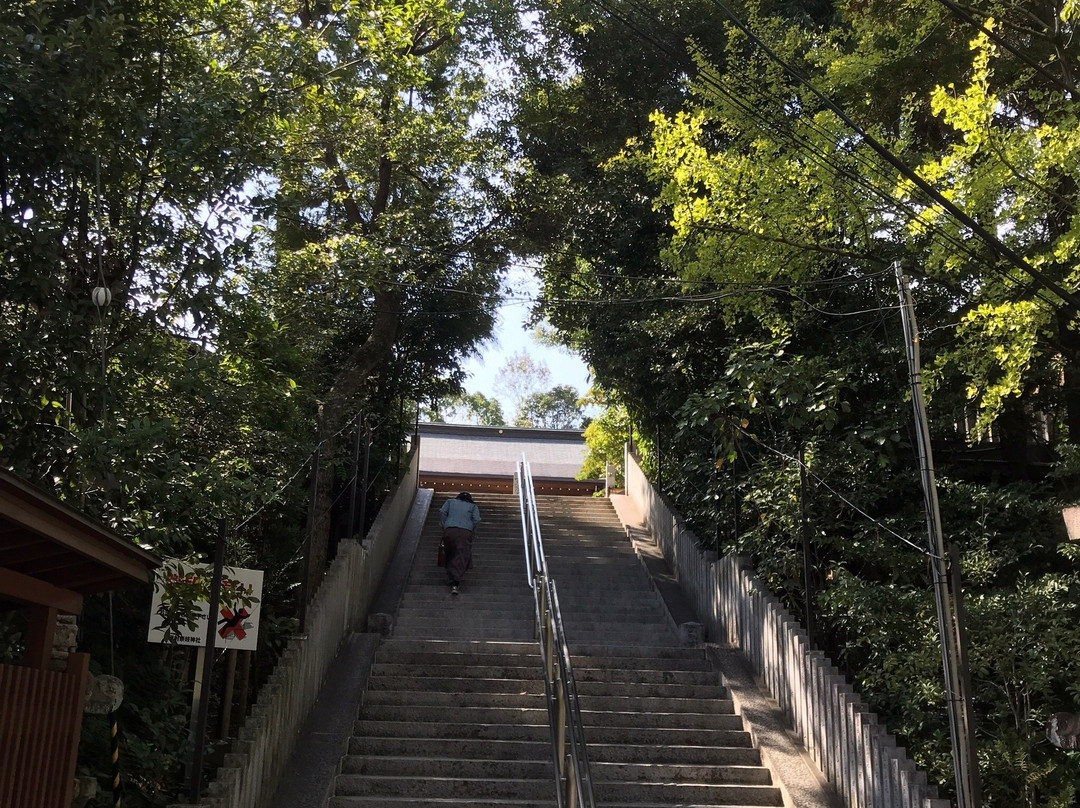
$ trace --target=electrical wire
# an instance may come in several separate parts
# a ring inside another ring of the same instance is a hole
[[[1030,264],[1026,259],[988,231],[984,227],[925,180],[850,118],[841,108],[777,54],[720,0],[708,0],[715,6],[758,48],[793,78],[805,87],[861,138],[877,155],[895,168],[900,174],[930,197],[934,202],[969,229],[995,253],[1011,262],[1015,267],[1072,306],[1075,311],[1080,312],[1080,297],[1064,289]]]
[[[865,161],[862,174],[836,162],[832,154],[824,152],[808,139],[788,127],[781,127],[776,121],[785,120],[783,115],[770,117],[747,99],[754,98],[755,87],[728,87],[725,83],[731,80],[731,73],[721,79],[708,70],[702,70],[697,77],[699,84],[718,93],[739,110],[757,122],[762,131],[769,132],[792,145],[819,165],[831,169],[834,175],[860,186],[881,198],[894,209],[899,209],[914,220],[920,213],[885,190],[867,181],[863,175],[875,173],[890,184],[895,184],[895,174],[887,172],[876,160]],[[670,48],[649,35],[627,18],[615,11],[601,0],[594,0],[593,4],[624,24],[637,35],[643,37],[664,53],[676,66],[682,66],[679,58]],[[796,118],[805,126],[831,144],[838,151],[848,151],[837,140],[837,134],[823,127],[802,109]],[[946,237],[954,248],[978,257],[961,239],[938,229],[938,235]],[[638,9],[645,8],[638,2]]]
[[[781,116],[769,117],[747,99],[754,98],[755,87],[728,87],[724,83],[731,80],[731,73],[721,79],[708,70],[702,70],[696,78],[701,86],[716,92],[737,109],[756,121],[761,130],[775,135],[842,180],[847,180],[879,197],[895,210],[906,215],[910,221],[922,218],[920,211],[869,181],[865,175],[875,175],[895,187],[896,174],[890,173],[877,158],[884,158],[918,189],[929,193],[932,202],[923,204],[927,210],[937,206],[950,213],[948,204],[942,204],[940,195],[853,122],[837,107],[769,49],[719,3],[721,7],[736,26],[794,77],[811,90],[834,115],[859,135],[854,148],[864,143],[872,147],[876,145],[874,158],[860,160],[853,149],[840,143],[837,134],[820,125],[801,108],[797,119],[806,127],[827,141],[839,152],[849,152],[861,169],[861,173],[837,163],[833,156],[824,152],[809,139],[786,127],[779,126],[777,120],[788,120]],[[1013,286],[1022,287],[1020,283],[980,254],[961,237],[924,221],[923,225],[932,239],[965,254]],[[662,52],[673,64],[681,69],[682,63],[678,53],[646,32],[643,28],[601,0],[591,0],[592,4]],[[1053,311],[1059,307],[1039,290],[1033,296],[1045,303],[1048,310]],[[625,4],[651,15],[651,10],[639,3],[630,2]],[[965,224],[977,236],[978,224],[969,219]],[[1061,295],[1062,290],[1054,289],[1063,300],[1068,300],[1068,294]]]
[[[331,440],[337,438],[353,425],[357,418],[364,410],[359,410],[346,420],[341,428],[331,436],[324,438],[317,443],[308,454],[305,460],[297,467],[286,481],[252,513],[232,529],[238,531],[247,525],[260,515],[265,509],[278,500],[281,495],[289,488],[299,475],[309,468],[316,452]],[[369,428],[373,430],[384,424],[387,419],[383,419]]]
[[[1044,67],[1013,46],[1006,40],[991,29],[978,21],[964,9],[951,0],[934,0],[950,11],[953,15],[976,28],[997,45],[1008,52],[1020,61],[1054,84],[1074,97],[1077,95],[1077,88],[1072,82],[1063,77],[1054,76]]]
[[[822,478],[810,469],[808,465],[796,457],[792,456],[765,443],[751,433],[739,426],[735,426],[735,430],[746,437],[765,450],[787,461],[794,463],[800,467],[820,485],[861,516],[869,521],[875,526],[891,535],[924,555],[935,559],[940,557],[899,533],[866,512],[833,488]]]

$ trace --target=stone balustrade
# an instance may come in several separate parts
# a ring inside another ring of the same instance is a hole
[[[343,540],[307,611],[307,632],[292,638],[263,687],[233,746],[197,804],[198,808],[263,808],[274,794],[303,724],[317,698],[328,669],[344,639],[363,628],[382,576],[392,557],[417,491],[419,448],[418,442],[412,449],[409,466],[392,494],[383,504],[364,541]],[[191,805],[174,805],[169,808],[196,808]]]
[[[705,628],[709,640],[740,648],[781,708],[792,729],[848,808],[949,808],[949,801],[938,798],[937,791],[855,693],[846,679],[822,653],[811,648],[802,626],[758,579],[746,560],[737,556],[718,557],[715,552],[706,550],[662,495],[651,485],[631,451],[625,452],[626,493],[636,505]]]

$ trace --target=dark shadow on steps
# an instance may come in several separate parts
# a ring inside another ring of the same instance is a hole
[[[294,750],[286,766],[282,780],[267,808],[323,808],[329,797],[332,783],[349,742],[381,635],[372,633],[355,633],[344,641],[330,667],[317,699],[299,734]],[[383,577],[369,613],[394,614],[406,583],[432,496],[431,489],[419,489],[393,557]]]

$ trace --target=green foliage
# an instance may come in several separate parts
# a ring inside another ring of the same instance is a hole
[[[464,402],[470,417],[474,419],[476,423],[481,425],[496,426],[505,425],[506,421],[498,401],[494,399],[490,399],[479,393],[474,393],[466,396]]]
[[[349,473],[334,440],[360,410],[373,426],[371,491],[382,492],[398,477],[399,448],[419,401],[460,390],[463,360],[491,333],[506,255],[495,210],[504,191],[505,133],[483,60],[521,47],[520,22],[510,4],[419,0],[388,5],[174,0],[15,0],[0,13],[0,463],[138,542],[168,556],[206,555],[219,518],[229,526],[228,564],[265,569],[262,664],[269,665],[294,626],[307,493],[305,475],[323,402],[324,481],[331,488]],[[187,733],[180,650],[145,646],[146,612],[131,606],[124,619],[141,627],[115,655],[129,689],[122,720],[125,743],[144,763],[132,764],[125,805],[161,805],[173,798]],[[111,290],[112,304],[99,310],[90,300],[97,285]],[[188,623],[191,610],[178,601],[169,608],[169,622]],[[18,650],[13,628],[0,647]],[[108,762],[99,757],[87,770],[99,773]],[[109,658],[111,648],[95,647],[95,658]]]
[[[441,406],[439,411],[432,411],[427,417],[435,423],[444,423],[448,417],[452,423],[474,423],[478,425],[493,426],[502,426],[507,424],[499,403],[497,399],[489,398],[480,393],[462,393],[457,396],[451,397],[443,406],[441,401],[436,404]]]
[[[553,429],[577,429],[583,427],[584,412],[583,405],[576,389],[568,385],[558,385],[545,392],[535,392],[527,395],[520,401],[512,426]]]
[[[985,806],[1069,805],[1079,785],[1067,753],[1040,742],[1042,719],[1077,702],[1067,683],[1077,677],[1074,548],[1060,550],[1060,498],[1075,502],[1075,440],[1080,431],[1078,312],[998,257],[876,155],[830,111],[733,29],[711,21],[709,8],[667,1],[648,8],[649,43],[580,4],[552,4],[539,22],[561,67],[535,76],[518,113],[525,167],[516,184],[516,233],[543,260],[544,296],[536,312],[554,326],[553,338],[580,351],[635,427],[645,466],[708,546],[749,555],[763,578],[797,615],[805,609],[799,506],[807,512],[811,533],[810,575],[822,648],[854,678],[862,695],[947,794],[952,778],[935,612],[924,552],[925,519],[910,422],[910,403],[892,260],[900,260],[913,281],[935,445],[958,463],[938,462],[946,536],[960,545],[969,616]],[[1077,45],[1054,34],[1077,10],[991,1],[979,18],[1043,71],[1034,69],[932,0],[871,3],[748,3],[742,15],[776,52],[815,82],[857,122],[1053,281],[1075,289],[1077,229],[1076,92]],[[1036,455],[1063,458],[1054,477],[1037,486]],[[598,426],[592,440],[628,430]],[[806,490],[800,489],[799,455],[806,461]]]
[[[496,375],[494,386],[497,393],[513,404],[516,413],[520,413],[528,397],[543,391],[550,380],[550,371],[545,363],[534,361],[525,350],[521,349],[507,359]]]
[[[599,415],[591,420],[583,432],[587,449],[585,460],[576,478],[585,480],[606,478],[608,465],[615,467],[616,487],[624,486],[624,448],[627,441],[631,439],[631,420],[624,406],[612,394],[594,387],[584,401],[603,407]]]

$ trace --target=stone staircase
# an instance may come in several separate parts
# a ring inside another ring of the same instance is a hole
[[[678,648],[678,632],[627,537],[609,499],[537,497],[549,570],[556,583],[578,687],[596,799],[601,806],[664,806],[781,806],[783,801],[749,736],[702,648]]]
[[[527,584],[517,498],[505,495],[475,495],[483,519],[474,537],[474,565],[462,582],[460,595],[451,596],[444,570],[435,566],[440,533],[437,511],[447,496],[436,494],[424,526],[409,579],[395,619],[393,637],[382,642],[376,654],[360,714],[330,800],[330,808],[407,805],[413,808],[444,806],[547,808],[556,805],[556,786],[538,645],[533,640],[533,596]]]
[[[516,496],[474,495],[483,517],[474,544],[474,567],[466,576],[459,596],[451,596],[442,570],[435,566],[438,538],[437,510],[446,497],[435,496],[395,622],[394,636],[380,644],[348,752],[336,781],[329,808],[368,806],[555,806],[555,785],[539,652],[533,637],[533,597],[526,583]],[[549,569],[557,585],[577,680],[597,802],[605,806],[705,808],[783,805],[781,798],[701,648],[678,648],[678,634],[607,500],[541,496],[538,501]]]

